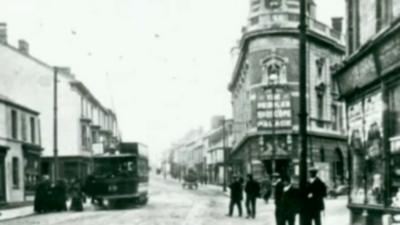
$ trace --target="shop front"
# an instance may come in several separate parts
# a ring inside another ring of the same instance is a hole
[[[347,108],[348,136],[349,153],[351,166],[350,175],[350,190],[348,206],[351,212],[351,224],[397,224],[400,213],[400,62],[400,38],[399,27],[393,27],[378,37],[366,48],[353,55],[346,64],[336,70],[334,75],[340,90],[341,98],[346,101]]]

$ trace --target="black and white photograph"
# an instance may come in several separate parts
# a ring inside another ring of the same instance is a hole
[[[400,225],[400,0],[0,0],[0,224],[11,225],[301,225]]]

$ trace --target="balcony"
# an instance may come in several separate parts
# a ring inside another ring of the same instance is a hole
[[[242,32],[245,33],[263,29],[284,28],[292,28],[297,29],[299,25],[300,19],[299,14],[293,13],[283,12],[285,13],[262,13],[258,15],[251,18],[250,17],[250,21],[254,21],[246,27],[242,28]],[[310,30],[329,38],[341,44],[345,43],[345,37],[339,32],[331,28],[327,25],[316,20],[316,19],[308,17],[307,22]],[[256,21],[258,23],[253,23]]]

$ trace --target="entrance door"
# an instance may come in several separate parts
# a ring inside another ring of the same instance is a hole
[[[1,156],[0,154],[0,202],[5,202],[6,200],[6,193],[5,186],[6,188],[5,179],[5,165],[4,156]]]

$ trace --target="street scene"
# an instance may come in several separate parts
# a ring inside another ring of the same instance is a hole
[[[270,200],[269,205],[260,200],[257,203],[258,211],[256,219],[251,220],[238,216],[236,210],[233,217],[227,217],[229,200],[227,193],[224,193],[221,188],[213,185],[201,185],[198,190],[193,190],[182,189],[181,183],[168,179],[164,179],[160,176],[158,177],[154,175],[150,181],[150,188],[149,193],[151,197],[148,204],[143,207],[132,208],[119,210],[97,210],[88,204],[85,205],[85,211],[80,213],[65,212],[56,214],[47,214],[36,216],[30,216],[18,219],[4,221],[5,224],[15,225],[32,224],[38,224],[53,225],[57,224],[64,225],[78,223],[87,225],[110,224],[128,225],[133,224],[222,224],[243,224],[273,224],[274,219],[273,214],[273,204]],[[337,224],[346,222],[349,216],[345,207],[347,201],[346,197],[327,201],[327,209],[325,217],[326,224]]]
[[[0,0],[0,223],[15,224],[238,224],[299,225],[400,225],[400,0],[95,0]]]

